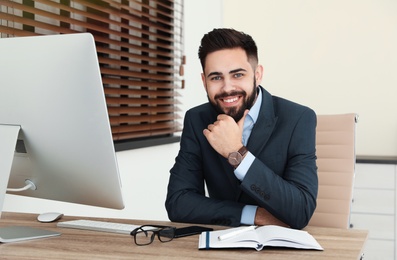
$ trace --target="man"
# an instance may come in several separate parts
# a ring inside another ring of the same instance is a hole
[[[315,138],[316,116],[312,109],[272,95],[259,85],[262,79],[263,67],[258,64],[257,46],[249,35],[230,29],[215,29],[202,37],[199,55],[203,71],[202,80],[208,96],[209,102],[191,109],[186,113],[179,151],[169,179],[166,207],[170,221],[237,226],[242,225],[278,225],[301,229],[307,225],[315,209],[318,185],[315,149]],[[205,183],[207,188],[209,197],[205,194]]]

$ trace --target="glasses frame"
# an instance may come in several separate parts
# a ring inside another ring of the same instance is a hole
[[[176,227],[171,226],[157,225],[143,225],[137,228],[136,228],[130,232],[130,235],[134,237],[134,241],[136,245],[141,246],[149,245],[153,243],[155,236],[157,235],[158,240],[162,242],[162,243],[169,242],[173,240],[175,236]],[[149,242],[144,244],[142,243],[137,243],[136,235],[142,232],[152,232],[152,234]],[[160,236],[160,232],[164,230],[165,229],[169,229],[173,231],[173,233],[172,237],[168,240],[164,241],[163,239],[162,241],[162,236]],[[152,227],[157,229],[146,229],[148,230],[142,229],[145,227]]]

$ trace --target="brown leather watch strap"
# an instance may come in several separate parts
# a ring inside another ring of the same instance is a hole
[[[244,158],[245,155],[248,151],[248,149],[244,146],[243,146],[238,150],[238,154],[239,152]]]

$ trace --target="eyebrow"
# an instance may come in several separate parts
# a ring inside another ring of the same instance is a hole
[[[243,71],[246,72],[246,70],[242,68],[237,68],[239,69],[236,69],[229,71],[229,74],[232,74]],[[222,75],[222,73],[220,72],[212,72],[210,73],[209,73],[207,77],[216,76]]]

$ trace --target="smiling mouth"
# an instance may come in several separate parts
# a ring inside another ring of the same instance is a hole
[[[245,92],[241,91],[232,91],[228,93],[224,92],[214,96],[215,100],[217,100],[218,104],[226,108],[229,107],[229,108],[233,107],[238,106],[241,101],[245,96]]]
[[[235,95],[231,95],[220,97],[218,98],[219,102],[226,108],[229,107],[233,107],[238,106],[239,102],[240,104],[240,100],[242,97],[242,95],[234,94]]]
[[[234,96],[230,96],[219,98],[219,100],[224,107],[233,107],[238,105],[241,98],[241,95],[232,95]]]
[[[232,98],[228,98],[220,99],[224,102],[227,103],[231,103],[235,102],[240,98],[236,97],[230,97]]]

